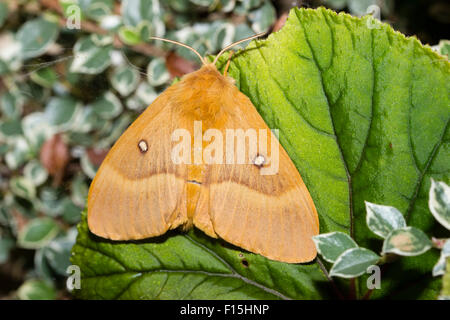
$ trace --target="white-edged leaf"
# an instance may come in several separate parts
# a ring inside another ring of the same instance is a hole
[[[370,250],[363,248],[352,248],[343,252],[337,259],[330,271],[330,276],[333,276],[345,278],[352,278],[357,277],[365,273],[368,267],[377,263],[380,258],[377,254]]]
[[[21,96],[17,94],[13,94],[13,92],[9,91],[1,95],[0,100],[0,107],[3,115],[10,119],[14,119],[19,117],[21,115],[23,108],[24,100]]]
[[[75,231],[64,236],[58,237],[52,240],[46,247],[44,253],[48,263],[55,272],[62,276],[67,276],[66,270],[70,264],[71,249],[75,242],[76,234],[77,232]],[[80,217],[82,211],[78,210]]]
[[[94,178],[96,173],[98,169],[90,160],[88,155],[86,151],[82,156],[80,160],[80,164],[83,171],[86,175],[87,176],[92,179]]]
[[[321,234],[312,238],[315,244],[319,254],[321,254],[324,259],[329,262],[334,263],[341,254],[345,251],[352,248],[357,248],[358,246],[352,238],[346,234],[342,232],[330,232],[332,233]]]
[[[414,256],[422,254],[428,250],[432,247],[432,243],[425,233],[419,229],[412,227],[407,227],[403,228],[394,230],[388,235],[384,241],[382,250],[383,254],[388,253],[392,253],[403,256]]]
[[[5,158],[6,163],[9,169],[14,170],[16,169],[26,161],[29,156],[31,149],[30,151],[30,146],[26,139],[22,137],[20,137],[15,140],[11,150],[6,153]]]
[[[2,2],[0,2],[0,27],[2,27],[4,23],[8,16],[9,11],[8,9],[8,5],[6,3]]]
[[[22,48],[21,51],[21,58],[26,59],[36,57],[46,52],[49,47],[53,44],[58,36],[59,32],[59,28],[57,24],[53,22],[47,20],[43,18],[36,18],[36,19],[26,22],[19,30],[17,34],[17,39],[20,43]]]
[[[55,97],[50,99],[46,106],[45,111],[45,115],[49,124],[53,126],[58,130],[62,131],[67,130],[73,126],[77,113],[81,111],[81,105],[76,101],[69,97]]]
[[[146,82],[142,82],[138,87],[135,93],[135,95],[142,103],[142,107],[140,108],[144,108],[148,106],[157,98],[158,94],[154,89],[154,88],[147,83]]]
[[[162,58],[154,58],[149,64],[147,68],[147,75],[148,81],[151,85],[155,86],[159,86],[169,81],[170,79],[170,75],[166,67],[165,60]]]
[[[20,246],[24,248],[33,249],[40,248],[46,245],[57,235],[59,231],[59,227],[53,219],[46,217],[41,218],[36,218],[28,222],[20,231],[18,237],[18,242]]]
[[[10,190],[16,195],[23,198],[28,199],[34,199],[36,196],[36,188],[35,186],[31,180],[25,177],[15,177],[10,180]]]
[[[121,101],[110,91],[105,92],[100,98],[90,105],[95,112],[102,118],[108,120],[112,119],[119,115],[122,112],[123,108]]]
[[[275,22],[276,18],[276,11],[272,3],[268,1],[264,5],[257,9],[250,12],[248,16],[252,24],[252,29],[256,32],[264,32]]]
[[[406,222],[401,212],[394,207],[376,204],[365,201],[367,215],[366,216],[366,223],[370,230],[382,238],[386,238],[393,230],[406,227]]]
[[[28,280],[21,285],[17,292],[18,298],[22,300],[52,300],[56,298],[56,292],[54,288],[48,282],[40,280],[32,279],[34,280]]]
[[[36,160],[30,160],[32,161],[28,162],[24,168],[24,176],[36,186],[40,186],[42,184],[46,181],[48,177],[48,173],[46,169],[42,166],[40,162]]]
[[[84,37],[77,41],[74,47],[74,58],[70,67],[70,71],[74,73],[95,74],[103,72],[111,63],[111,53],[113,48],[112,45],[98,46],[93,39],[91,35],[87,37]]]
[[[450,187],[446,183],[439,181],[435,181],[431,178],[431,186],[429,194],[429,208],[431,212],[437,221],[446,228],[450,231]]]
[[[140,77],[139,72],[135,69],[126,65],[118,67],[112,75],[111,82],[114,88],[123,96],[127,96],[133,92],[137,88],[139,81]]]
[[[1,237],[0,235],[0,265],[4,263],[8,260],[10,250],[14,247],[15,243],[15,241],[11,238]]]
[[[446,268],[447,258],[450,257],[450,240],[447,240],[444,245],[441,252],[440,257],[438,261],[433,268],[432,272],[433,276],[443,276],[445,273]]]
[[[25,116],[22,120],[22,126],[24,134],[27,140],[35,150],[39,149],[43,142],[50,138],[55,133],[56,129],[55,127],[51,125],[45,113],[41,112],[35,112]]]

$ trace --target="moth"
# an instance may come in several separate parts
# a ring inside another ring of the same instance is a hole
[[[220,73],[215,66],[221,54],[233,46],[261,35],[257,35],[237,42],[223,49],[211,64],[191,47],[171,40],[153,38],[178,44],[191,49],[199,56],[203,66],[198,70],[182,77],[180,81],[167,89],[134,121],[113,146],[102,163],[90,187],[88,198],[88,225],[91,232],[98,236],[113,240],[136,240],[159,236],[171,229],[180,227],[186,230],[194,226],[213,238],[220,238],[234,245],[274,260],[291,263],[301,263],[311,261],[317,254],[312,238],[319,233],[319,220],[313,201],[298,171],[286,152],[261,117],[248,97],[239,91],[232,78]],[[225,143],[221,138],[230,136],[229,132],[254,132],[259,141],[266,139],[267,144],[258,143],[259,149],[251,145],[251,134],[233,145],[236,137]],[[173,138],[176,132],[186,133],[187,137],[180,147],[180,141]],[[211,144],[220,142],[228,147],[218,148],[211,151]],[[275,172],[267,174],[275,160],[279,164]],[[173,154],[185,150],[181,158],[175,159]],[[208,150],[211,161],[204,161]],[[241,154],[244,161],[233,161]]]

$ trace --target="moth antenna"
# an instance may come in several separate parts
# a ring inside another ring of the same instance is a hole
[[[198,51],[197,51],[193,48],[187,45],[177,41],[163,38],[153,36],[149,38],[151,39],[158,40],[167,42],[175,44],[186,48],[189,49],[195,53],[200,59],[203,65],[205,65],[207,64],[204,58],[200,55]]]
[[[267,34],[268,30],[267,31],[259,33],[249,37],[242,39],[231,44],[222,49],[215,58],[213,62],[214,66],[215,65],[222,54],[234,46],[246,41],[256,38],[258,38],[266,34]]]

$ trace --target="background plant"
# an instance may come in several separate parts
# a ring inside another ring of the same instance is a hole
[[[437,239],[435,238],[429,239],[427,235],[419,229],[407,225],[403,214],[393,207],[366,202],[366,209],[367,213],[366,220],[368,228],[383,240],[382,250],[380,256],[368,249],[359,247],[353,239],[345,233],[340,232],[324,233],[313,238],[319,253],[327,262],[331,263],[330,276],[353,279],[366,273],[371,266],[395,262],[397,256],[416,256],[421,255],[434,247],[441,251],[440,256],[432,271],[433,276],[443,276],[448,271],[447,260],[450,256],[450,238]],[[449,231],[450,229],[450,187],[443,182],[436,182],[432,180],[430,191],[429,204],[430,211],[438,222]],[[450,299],[447,292],[443,289],[440,299]],[[370,297],[370,290],[365,298]]]
[[[67,297],[64,278],[77,231],[74,227],[80,220],[89,184],[98,166],[109,148],[136,116],[170,83],[172,78],[194,70],[199,62],[188,50],[146,40],[151,34],[181,41],[194,47],[203,54],[216,52],[226,44],[272,27],[276,30],[282,25],[292,4],[281,1],[253,0],[205,1],[127,1],[97,0],[25,1],[0,1],[0,109],[0,275],[1,279],[0,296],[28,299]],[[74,8],[79,8],[81,15],[80,29],[68,29],[68,21],[73,22]],[[387,5],[382,14],[383,19],[395,16],[395,11]],[[349,3],[339,5],[357,15],[362,15]],[[318,6],[321,1],[309,1],[297,5]],[[437,49],[445,53],[445,41]]]

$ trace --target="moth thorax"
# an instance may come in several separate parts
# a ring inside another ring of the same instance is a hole
[[[141,153],[146,153],[148,150],[148,145],[146,141],[144,140],[140,140],[138,143],[138,147]]]

